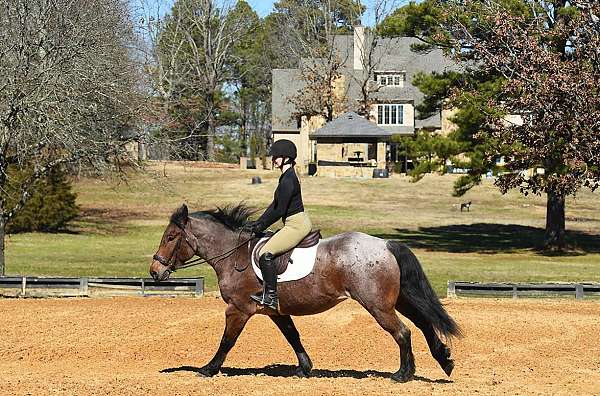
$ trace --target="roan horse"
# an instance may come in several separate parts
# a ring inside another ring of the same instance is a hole
[[[314,269],[308,276],[296,281],[278,283],[280,309],[278,313],[257,305],[249,296],[262,290],[260,282],[249,264],[251,235],[239,231],[252,212],[243,205],[210,211],[196,212],[188,216],[188,208],[184,205],[173,213],[150,267],[150,274],[155,280],[163,281],[195,255],[206,260],[216,272],[221,295],[226,304],[226,325],[218,350],[210,362],[198,370],[200,376],[212,376],[218,373],[227,355],[250,318],[257,313],[268,315],[283,334],[296,353],[299,363],[296,375],[308,376],[312,368],[312,363],[300,340],[299,334],[290,315],[312,315],[328,310],[347,298],[353,298],[372,315],[381,327],[391,334],[400,348],[400,369],[391,376],[394,381],[404,382],[410,380],[415,372],[410,330],[398,318],[396,310],[409,319],[423,332],[433,356],[447,375],[451,374],[455,363],[450,358],[450,350],[439,337],[460,336],[460,329],[443,307],[433,291],[416,257],[406,246],[394,241],[388,241],[357,232],[345,233],[322,240],[318,248]]]

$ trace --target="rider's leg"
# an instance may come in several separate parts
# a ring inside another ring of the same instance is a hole
[[[260,304],[276,310],[278,306],[277,289],[277,276],[274,261],[274,257],[293,248],[311,231],[312,225],[308,216],[304,213],[300,213],[287,218],[284,227],[278,232],[263,246],[259,252],[260,257],[259,264],[262,274],[264,283],[263,292],[250,297]]]
[[[278,310],[277,283],[277,277],[276,268],[274,262],[274,257],[269,251],[260,256],[259,262],[264,284],[262,293],[251,295],[251,298],[260,304],[268,307],[276,311]]]

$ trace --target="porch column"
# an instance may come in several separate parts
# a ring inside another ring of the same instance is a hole
[[[377,145],[377,168],[380,169],[385,169],[386,167],[386,142],[378,142]]]

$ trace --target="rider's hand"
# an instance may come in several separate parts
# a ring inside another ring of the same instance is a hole
[[[256,221],[248,221],[242,228],[243,231],[245,231],[249,232],[253,234],[257,234],[261,232],[262,232],[262,227],[260,223]]]

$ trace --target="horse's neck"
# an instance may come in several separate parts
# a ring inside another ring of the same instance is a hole
[[[227,255],[223,258],[219,257],[212,260],[210,259],[225,253],[239,245],[243,240],[238,241],[238,233],[234,232],[223,225],[210,221],[204,221],[192,218],[192,230],[198,241],[198,252],[203,258],[208,259],[208,263],[214,268],[218,275],[223,272],[225,267],[232,266],[229,262],[235,254]]]

